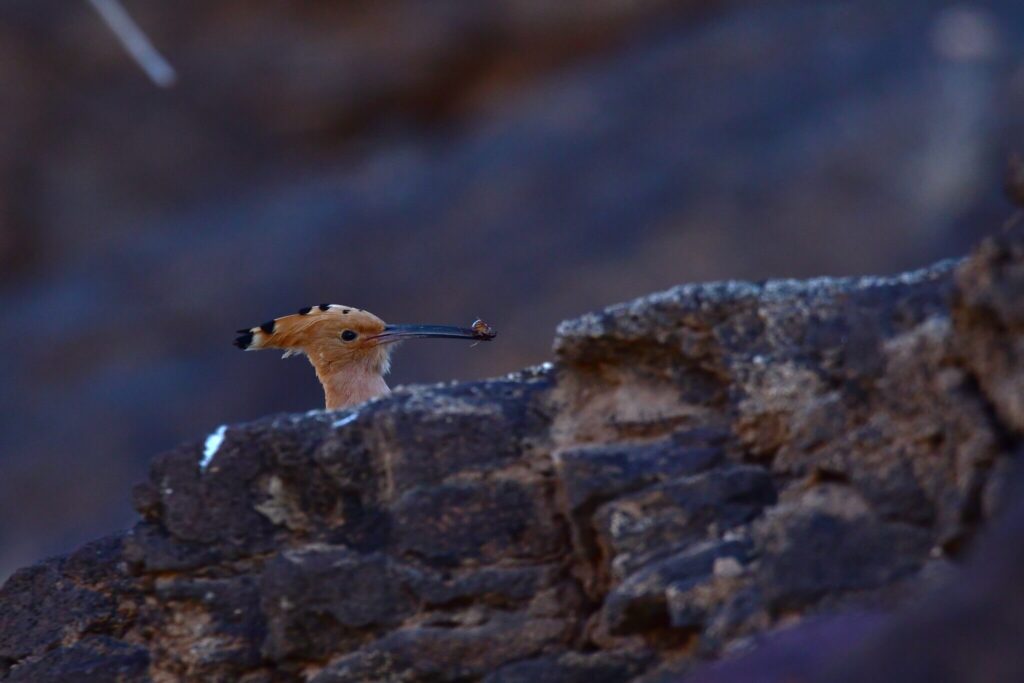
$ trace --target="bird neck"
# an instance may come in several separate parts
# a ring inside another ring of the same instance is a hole
[[[328,371],[323,373],[317,367],[317,374],[324,388],[326,405],[326,409],[333,410],[349,407],[377,397],[389,394],[390,390],[380,373],[376,369],[358,364],[332,372]]]

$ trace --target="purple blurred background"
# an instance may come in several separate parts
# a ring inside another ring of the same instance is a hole
[[[392,384],[492,376],[547,359],[555,323],[568,316],[685,281],[894,272],[959,254],[1011,213],[999,190],[1006,157],[1022,138],[1024,91],[1024,6],[1020,2],[609,0],[330,0],[123,0],[125,6],[178,71],[179,83],[166,91],[152,85],[85,1],[5,0],[0,6],[0,317],[6,346],[0,360],[0,578],[21,565],[130,523],[130,485],[143,477],[151,456],[184,440],[200,440],[218,424],[321,406],[323,397],[306,361],[239,353],[230,346],[234,330],[323,301],[358,305],[393,321],[464,324],[481,315],[501,331],[498,342],[473,348],[430,342],[406,345],[396,358]]]

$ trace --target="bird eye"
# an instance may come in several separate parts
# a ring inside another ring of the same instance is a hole
[[[342,340],[348,342],[354,340],[358,336],[356,332],[352,330],[345,330],[341,335]]]

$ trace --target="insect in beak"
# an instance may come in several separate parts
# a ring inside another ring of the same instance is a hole
[[[477,319],[471,328],[440,325],[412,324],[394,324],[386,325],[384,331],[373,338],[382,343],[392,343],[414,338],[432,338],[465,339],[475,341],[490,341],[496,336],[496,332],[484,322]]]

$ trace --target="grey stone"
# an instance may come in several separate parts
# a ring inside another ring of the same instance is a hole
[[[345,681],[611,680],[670,680],[789,622],[852,610],[909,610],[908,624],[894,636],[929,632],[946,639],[970,618],[988,626],[965,640],[1007,675],[1018,672],[1019,657],[995,625],[1013,622],[1014,600],[1005,596],[1018,564],[1012,527],[985,551],[990,566],[960,574],[955,566],[993,515],[1007,514],[1018,433],[1002,389],[980,379],[989,369],[973,345],[1015,344],[1012,329],[951,318],[984,301],[1011,301],[1015,286],[1007,263],[1024,255],[1011,231],[960,265],[972,297],[957,294],[951,263],[893,278],[686,286],[589,315],[561,327],[555,365],[469,385],[406,388],[357,409],[358,418],[339,427],[330,412],[282,415],[228,428],[223,447],[203,470],[195,442],[158,457],[135,498],[143,517],[132,530],[16,573],[0,590],[0,676],[12,680],[82,680]],[[866,643],[859,669],[877,677],[897,651]],[[945,664],[957,683],[971,681],[964,651],[951,644]],[[966,583],[960,598],[944,602],[950,574]],[[824,672],[834,651],[822,646],[822,656],[800,671]],[[855,630],[841,615],[829,643]]]

